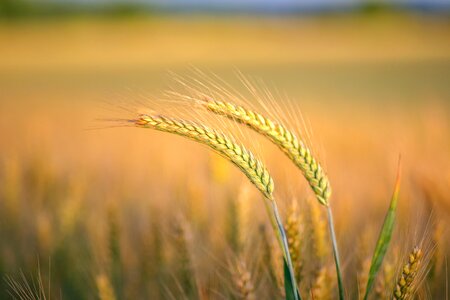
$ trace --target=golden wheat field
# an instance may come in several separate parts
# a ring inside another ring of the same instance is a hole
[[[336,274],[326,208],[315,199],[319,192],[312,190],[301,172],[281,150],[263,136],[219,114],[212,116],[182,95],[203,94],[234,103],[237,94],[248,95],[247,79],[258,95],[245,99],[251,105],[256,99],[277,108],[273,115],[294,130],[320,163],[333,191],[328,200],[333,213],[344,288],[345,299],[363,299],[373,254],[396,183],[399,155],[401,159],[398,204],[392,238],[368,299],[448,299],[448,272],[450,199],[450,18],[444,16],[382,14],[371,16],[267,17],[162,16],[127,18],[115,20],[77,17],[66,19],[3,21],[0,25],[0,299],[284,299],[283,253],[266,211],[270,187],[264,174],[253,164],[245,171],[257,173],[256,185],[247,180],[239,160],[232,162],[205,146],[180,136],[147,128],[153,117],[138,117],[141,112],[206,123],[223,134],[230,133],[262,161],[274,182],[274,194],[287,237],[295,278],[302,299],[339,299]],[[191,125],[170,122],[163,130],[188,135]],[[316,167],[310,186],[323,184],[321,177]],[[233,154],[243,154],[233,146]]]

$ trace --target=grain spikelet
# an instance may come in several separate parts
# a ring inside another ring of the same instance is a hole
[[[409,254],[407,263],[403,266],[402,271],[398,278],[396,286],[393,294],[395,299],[403,300],[410,299],[413,295],[413,289],[417,273],[419,270],[423,254],[421,249],[419,247],[415,247],[411,253]]]

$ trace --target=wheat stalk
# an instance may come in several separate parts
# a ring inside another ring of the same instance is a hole
[[[329,198],[331,194],[331,189],[329,181],[321,166],[312,155],[310,150],[301,139],[297,138],[295,134],[280,123],[270,119],[254,111],[232,103],[214,100],[205,97],[200,103],[208,110],[216,114],[222,115],[228,118],[236,121],[247,126],[265,136],[271,140],[275,144],[289,157],[302,172],[315,194],[319,202],[325,206],[329,206]]]
[[[402,271],[398,278],[397,283],[394,290],[394,298],[400,300],[410,299],[412,296],[412,290],[421,261],[422,257],[422,251],[419,247],[415,247],[411,253],[409,254],[408,261],[403,267]]]
[[[196,101],[206,109],[216,114],[224,116],[239,123],[243,124],[265,136],[281,149],[293,162],[301,171],[312,189],[319,203],[327,207],[328,222],[332,243],[339,289],[339,297],[341,300],[345,298],[344,293],[343,282],[340,269],[339,253],[337,243],[332,212],[328,202],[331,195],[331,187],[328,179],[324,171],[319,163],[312,155],[310,150],[301,139],[297,138],[294,132],[289,129],[279,122],[270,119],[252,110],[236,104],[217,100],[206,97],[202,97]]]

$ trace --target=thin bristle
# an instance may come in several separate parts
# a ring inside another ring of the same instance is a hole
[[[270,139],[275,144],[289,157],[302,172],[315,194],[319,202],[325,206],[329,206],[329,198],[331,194],[331,188],[327,177],[321,166],[312,155],[310,150],[301,139],[279,122],[270,119],[254,111],[232,103],[215,100],[205,97],[202,99],[198,100],[206,109],[216,114],[221,115],[245,125]]]

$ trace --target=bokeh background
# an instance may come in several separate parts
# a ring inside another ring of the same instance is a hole
[[[286,0],[208,1],[204,0],[130,1],[85,0],[81,1],[0,0],[0,277],[0,299],[8,299],[11,283],[33,282],[43,282],[45,293],[57,299],[166,299],[211,299],[238,298],[233,279],[235,261],[244,262],[254,284],[254,292],[258,299],[277,297],[277,290],[267,258],[272,238],[259,195],[239,171],[203,147],[178,137],[132,128],[111,128],[97,120],[117,111],[117,106],[156,97],[173,84],[173,76],[192,76],[196,69],[218,76],[240,91],[243,87],[237,72],[257,81],[259,87],[297,102],[313,133],[310,140],[324,162],[334,190],[332,200],[349,297],[357,299],[372,251],[394,185],[398,156],[402,154],[402,184],[396,233],[387,261],[398,270],[405,254],[416,244],[425,245],[432,258],[424,285],[419,291],[421,299],[444,299],[447,271],[450,169],[450,2],[446,0],[426,1]],[[284,217],[294,198],[305,221],[303,242],[306,270],[301,288],[306,291],[318,281],[316,270],[332,262],[329,251],[319,256],[313,245],[322,220],[308,188],[298,172],[269,144],[261,154],[273,174]],[[383,294],[387,297],[392,287],[386,287]],[[321,299],[335,299],[333,293]]]

